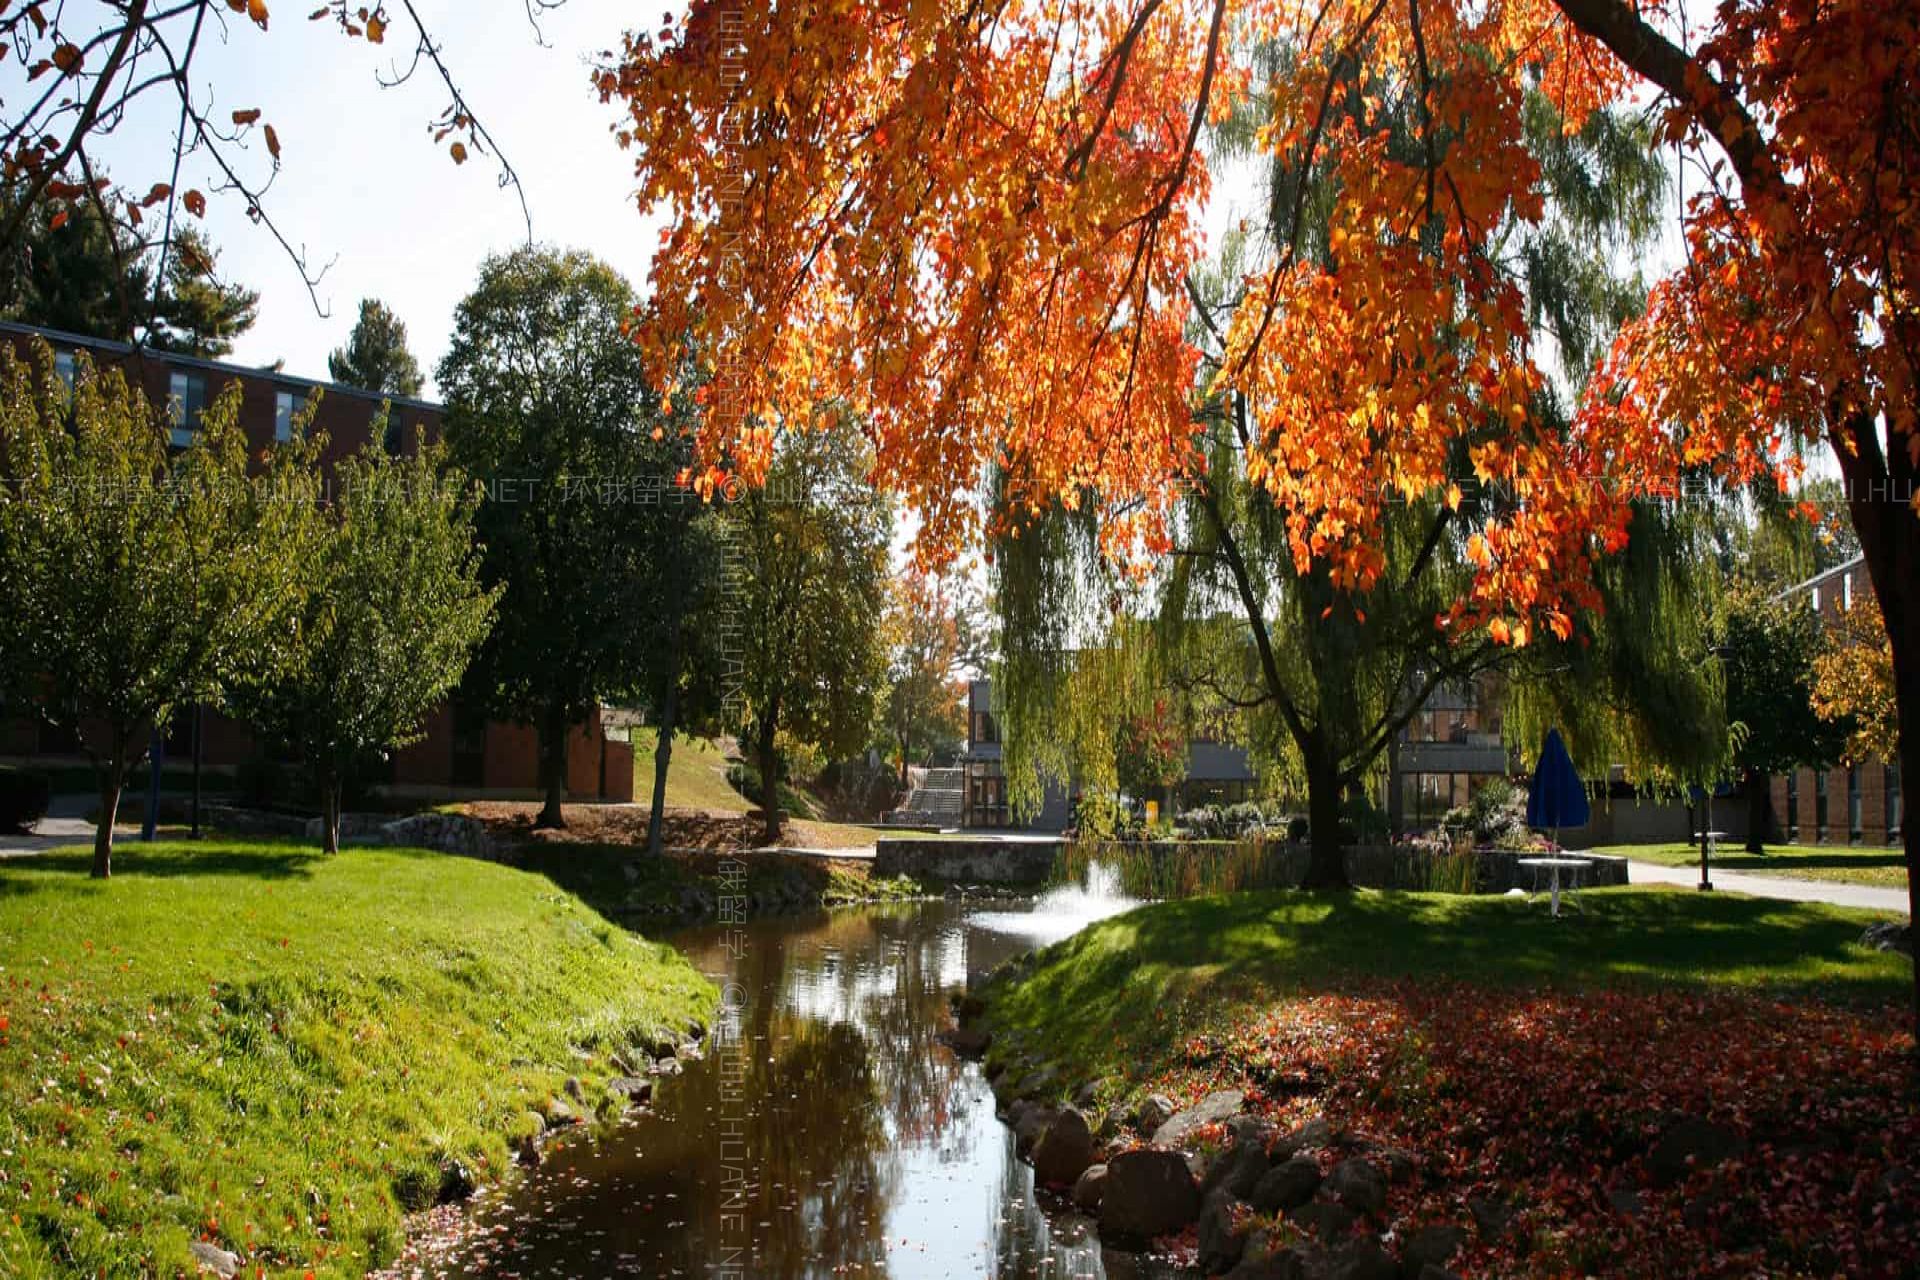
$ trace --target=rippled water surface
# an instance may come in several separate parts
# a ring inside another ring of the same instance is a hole
[[[655,1107],[598,1144],[565,1142],[511,1191],[480,1203],[464,1251],[435,1270],[442,1276],[1101,1277],[1127,1270],[1113,1254],[1105,1264],[1091,1223],[1051,1197],[1042,1206],[977,1065],[962,1062],[936,1040],[951,992],[1008,957],[1132,905],[1096,876],[1089,890],[1057,891],[1020,910],[987,910],[940,902],[844,910],[751,922],[736,947],[718,925],[681,934],[673,940],[716,982],[738,984],[741,1082],[724,1089],[724,1055],[714,1054],[657,1088]],[[744,1185],[729,1195],[722,1178],[727,1167],[744,1170]]]

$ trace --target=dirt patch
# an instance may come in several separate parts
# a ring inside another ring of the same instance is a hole
[[[567,827],[559,830],[535,830],[532,823],[541,806],[533,802],[477,801],[463,806],[465,812],[482,821],[497,840],[516,843],[646,844],[650,810],[638,805],[564,805],[562,811]],[[664,820],[663,841],[670,849],[712,852],[741,851],[767,847],[761,822],[743,815],[719,811],[668,808]],[[786,823],[780,845],[812,848],[853,849],[873,846],[876,833],[870,830],[793,818]]]

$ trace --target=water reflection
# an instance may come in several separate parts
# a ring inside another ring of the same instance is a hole
[[[1037,1202],[1030,1169],[1014,1157],[1012,1134],[993,1117],[994,1100],[977,1067],[961,1062],[936,1041],[950,992],[1018,952],[1129,904],[1105,885],[1090,892],[1050,896],[1030,911],[976,912],[948,903],[909,904],[766,920],[748,926],[747,946],[731,955],[717,926],[675,937],[699,969],[745,990],[740,1024],[746,1071],[744,1099],[723,1104],[715,1062],[698,1062],[660,1090],[656,1109],[599,1144],[565,1143],[508,1195],[480,1205],[470,1245],[437,1275],[534,1277],[709,1275],[741,1233],[721,1230],[720,1141],[723,1122],[746,1141],[751,1256],[738,1262],[753,1277],[896,1276],[1102,1277],[1107,1274],[1091,1224],[1062,1204]]]

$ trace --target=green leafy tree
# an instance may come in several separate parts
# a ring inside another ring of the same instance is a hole
[[[313,523],[305,599],[291,660],[242,683],[236,702],[254,725],[298,749],[322,800],[324,849],[338,851],[342,783],[371,756],[408,745],[422,737],[424,718],[457,685],[489,627],[497,592],[481,588],[473,522],[478,499],[460,475],[445,469],[442,449],[425,445],[408,458],[371,446],[336,467],[327,503],[304,508]]]
[[[1855,766],[1874,758],[1889,762],[1899,759],[1899,728],[1891,644],[1876,596],[1870,590],[1823,628],[1822,648],[1814,663],[1813,706],[1822,719],[1852,727],[1844,757]]]
[[[1826,719],[1815,708],[1816,663],[1824,650],[1820,621],[1804,601],[1779,600],[1757,588],[1742,585],[1729,592],[1722,615],[1720,649],[1725,669],[1727,717],[1745,729],[1733,757],[1750,800],[1747,850],[1761,853],[1771,817],[1769,786],[1771,775],[1803,765],[1819,769],[1829,767],[1843,755],[1854,726],[1846,718]]]
[[[191,227],[178,228],[165,259],[164,273],[146,340],[154,349],[216,360],[231,354],[235,340],[252,328],[258,316],[259,293],[238,284],[221,280],[217,273],[218,253],[199,231]]]
[[[365,299],[360,303],[358,318],[345,346],[330,353],[329,372],[337,383],[385,395],[415,398],[424,383],[418,362],[409,348],[405,324],[383,303],[376,299]]]
[[[113,830],[121,789],[144,736],[178,707],[216,699],[251,654],[283,644],[304,602],[301,533],[313,473],[290,454],[276,453],[265,475],[249,478],[245,437],[236,422],[241,392],[232,384],[210,405],[191,446],[169,451],[165,418],[115,370],[98,374],[82,355],[71,391],[55,373],[51,349],[39,343],[31,365],[0,349],[0,474],[0,555],[11,614],[9,660],[31,675],[48,719],[78,729],[99,774],[100,814],[93,869],[97,877],[110,876]]]
[[[748,491],[731,510],[732,549],[739,580],[741,686],[730,690],[759,767],[766,838],[773,841],[779,834],[777,735],[783,730],[835,757],[859,750],[866,740],[886,671],[880,623],[885,601],[892,514],[889,502],[867,483],[867,457],[858,435],[843,424],[839,428],[790,436],[781,443],[764,487]]]
[[[26,216],[19,239],[0,262],[0,315],[15,322],[108,340],[129,341],[134,336],[137,318],[149,303],[150,275],[143,261],[144,248],[125,229],[102,218],[91,202],[42,200]],[[9,212],[19,194],[10,187],[0,202]]]
[[[1170,700],[1164,696],[1155,699],[1150,708],[1124,719],[1119,729],[1116,759],[1116,776],[1120,786],[1136,799],[1158,797],[1162,802],[1163,816],[1171,816],[1170,791],[1186,774],[1188,750],[1187,737]]]
[[[499,713],[534,727],[540,740],[543,827],[562,826],[570,727],[597,711],[602,699],[643,690],[648,673],[647,631],[658,614],[656,527],[675,473],[659,398],[647,380],[638,348],[621,330],[636,301],[632,289],[613,269],[585,254],[530,247],[485,261],[476,287],[458,307],[452,341],[437,374],[447,405],[445,433],[452,463],[487,487],[476,521],[484,547],[482,580],[502,590],[496,620],[468,682]]]
[[[645,689],[656,733],[648,835],[649,853],[658,857],[663,851],[666,792],[675,733],[704,733],[720,729],[725,713],[726,672],[724,667],[726,528],[721,512],[697,499],[691,490],[676,483],[662,488],[661,507],[649,530],[649,597],[659,603],[639,629]],[[679,423],[662,431],[667,442],[659,456],[675,479],[692,460],[691,438]]]
[[[966,730],[962,702],[965,695],[958,679],[968,632],[968,603],[953,584],[910,572],[894,579],[881,624],[888,659],[882,717],[887,746],[897,757],[899,787],[907,788],[909,761],[961,742]]]

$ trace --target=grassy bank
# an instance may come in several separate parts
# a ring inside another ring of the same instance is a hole
[[[666,798],[668,807],[743,814],[750,805],[726,780],[729,763],[717,745],[710,739],[675,737],[669,765]],[[630,730],[634,769],[633,797],[642,804],[650,803],[653,791],[657,729],[640,725]]]
[[[1920,1109],[1912,1104],[1911,959],[1858,944],[1870,913],[1683,891],[1620,889],[1582,893],[1586,914],[1553,921],[1542,908],[1503,898],[1266,892],[1157,904],[1097,924],[998,978],[985,989],[990,1068],[1060,1098],[1093,1081],[1101,1109],[1165,1092],[1177,1106],[1229,1087],[1282,1130],[1321,1118],[1332,1135],[1321,1172],[1351,1153],[1400,1152],[1418,1173],[1394,1184],[1365,1230],[1450,1228],[1463,1244],[1449,1268],[1459,1275],[1901,1275],[1920,1246]],[[1693,1167],[1682,1158],[1703,1129],[1739,1157]],[[1300,1240],[1306,1217],[1261,1220],[1275,1242]]]
[[[709,1017],[717,994],[675,951],[634,938],[543,877],[476,861],[407,850],[353,849],[331,859],[294,844],[211,842],[120,847],[111,883],[91,882],[79,850],[0,864],[0,1150],[0,1276],[190,1274],[189,1242],[202,1239],[243,1256],[246,1274],[356,1276],[396,1255],[403,1210],[433,1200],[448,1161],[460,1161],[482,1179],[505,1166],[509,1141],[539,1127],[533,1111],[577,1075],[595,1106],[614,1051]]]
[[[1906,890],[1908,882],[1902,850],[1896,847],[1857,847],[1841,845],[1768,845],[1763,855],[1748,854],[1740,843],[1720,845],[1712,861],[1713,868],[1787,878],[1828,881]],[[1684,844],[1660,845],[1626,845],[1597,848],[1592,852],[1672,866],[1698,866],[1699,848]]]

